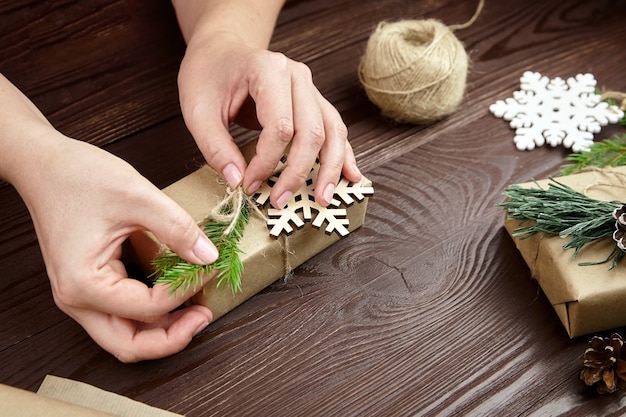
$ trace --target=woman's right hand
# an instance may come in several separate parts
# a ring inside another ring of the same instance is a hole
[[[159,285],[150,288],[139,281],[129,278],[121,261],[122,245],[132,231],[143,230],[150,231],[163,243],[189,262],[205,264],[212,263],[217,257],[217,250],[185,211],[123,160],[95,146],[66,137],[54,129],[30,101],[0,75],[0,133],[0,175],[14,185],[24,200],[31,214],[49,277],[55,302],[59,308],[77,321],[99,345],[125,363],[168,356],[181,350],[212,320],[211,312],[203,306],[193,306],[170,313],[193,294],[194,288],[169,296],[167,286]]]

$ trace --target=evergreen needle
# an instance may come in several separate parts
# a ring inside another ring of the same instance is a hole
[[[571,162],[562,166],[561,175],[569,175],[588,167],[612,167],[626,165],[626,134],[620,138],[606,139],[601,142],[594,142],[588,150],[574,153],[567,156],[566,160]],[[620,104],[614,99],[609,99],[604,100],[610,105],[620,107]],[[626,113],[618,122],[619,125],[626,127]],[[596,93],[602,95],[601,90]]]
[[[216,247],[219,253],[218,259],[212,264],[206,265],[198,265],[189,263],[168,249],[151,263],[155,270],[153,274],[155,284],[169,284],[169,294],[173,294],[179,289],[185,291],[192,287],[196,289],[202,286],[203,273],[209,275],[218,272],[213,279],[217,279],[217,288],[225,284],[229,285],[233,293],[241,291],[241,275],[243,271],[243,264],[240,257],[239,243],[243,235],[243,230],[249,221],[250,213],[249,204],[245,199],[241,206],[241,211],[233,228],[228,234],[224,234],[230,224],[226,222],[217,222],[207,218],[203,231]],[[233,207],[227,206],[222,210],[224,214],[232,214]]]
[[[600,142],[593,143],[588,150],[569,154],[566,159],[569,163],[562,166],[561,175],[569,175],[588,167],[598,167],[600,168],[626,165],[626,133],[621,137],[617,137],[613,139],[606,139]]]
[[[500,204],[508,213],[508,218],[521,221],[522,225],[513,231],[513,236],[523,239],[541,233],[550,237],[557,236],[570,239],[562,249],[574,249],[573,258],[577,255],[584,245],[603,238],[611,237],[615,229],[615,220],[612,216],[613,210],[617,207],[621,207],[622,203],[615,201],[610,202],[592,199],[551,178],[547,189],[537,188],[526,188],[516,185],[508,187],[503,193],[508,199]],[[618,249],[609,254],[605,260],[592,263],[603,263],[613,259],[613,268],[621,258],[624,253]]]

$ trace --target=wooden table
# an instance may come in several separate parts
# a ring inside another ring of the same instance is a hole
[[[438,18],[448,25],[468,21],[477,6],[474,1],[326,0],[286,2],[271,47],[309,65],[320,90],[342,113],[363,172],[374,181],[376,193],[371,199],[365,226],[296,269],[293,281],[276,283],[207,328],[184,351],[167,359],[124,365],[96,345],[79,325],[55,307],[31,220],[16,191],[7,183],[0,184],[0,382],[35,391],[46,374],[76,379],[164,409],[191,416],[228,415],[280,416],[445,415],[614,415],[626,412],[626,397],[622,394],[598,396],[578,379],[587,337],[570,339],[503,227],[502,191],[509,184],[558,174],[568,149],[543,147],[527,153],[515,150],[512,129],[487,111],[493,101],[512,96],[525,69],[553,77],[592,72],[602,88],[626,91],[626,3],[622,0],[529,0],[489,1],[475,25],[457,32],[472,60],[465,99],[456,114],[430,126],[397,125],[380,116],[359,85],[356,69],[369,35],[379,20]],[[169,2],[129,0],[53,1],[0,1],[0,71],[26,93],[62,132],[103,147],[127,160],[161,188],[193,171],[203,161],[180,116],[175,77],[185,47]],[[256,135],[234,127],[233,133],[242,144]],[[608,137],[624,130],[613,126],[596,137]]]

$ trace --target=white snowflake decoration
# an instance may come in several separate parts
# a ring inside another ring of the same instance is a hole
[[[312,225],[320,229],[326,221],[325,232],[329,234],[336,232],[342,237],[348,234],[349,219],[345,208],[339,208],[342,202],[347,205],[351,205],[355,200],[362,201],[366,195],[372,195],[374,187],[351,183],[342,177],[337,186],[329,207],[324,207],[315,202],[314,193],[314,184],[316,180],[320,164],[316,164],[312,169],[306,182],[292,197],[284,209],[269,208],[267,213],[268,217],[267,223],[270,228],[270,235],[277,237],[282,233],[290,234],[294,231],[294,227],[299,229],[304,226],[304,221],[312,221]],[[265,205],[268,201],[273,184],[278,180],[278,176],[273,176],[264,183],[254,196],[254,201],[261,205]]]
[[[513,98],[497,101],[488,108],[495,116],[510,122],[510,127],[516,130],[514,141],[518,150],[531,150],[546,143],[553,147],[561,145],[575,152],[587,151],[592,144],[594,134],[599,132],[602,126],[612,123],[617,123],[625,114],[617,107],[604,103],[595,91],[597,82],[592,74],[579,74],[566,80],[559,78],[550,79],[537,72],[526,71],[520,79],[521,90],[513,92]]]

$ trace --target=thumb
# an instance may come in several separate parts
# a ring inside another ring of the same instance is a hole
[[[222,125],[215,123],[210,127],[206,129],[200,134],[193,135],[198,146],[208,164],[224,178],[230,187],[234,189],[241,184],[247,165],[246,161],[239,148],[232,138],[227,129]]]
[[[208,165],[221,175],[226,181],[230,187],[234,189],[242,183],[243,177],[247,167],[247,163],[238,146],[235,142],[229,131],[228,124],[223,121],[219,115],[208,110],[204,113],[202,118],[185,118],[186,124]]]
[[[143,223],[144,228],[151,232],[159,241],[167,246],[173,251],[188,262],[196,264],[211,264],[218,258],[218,251],[214,245],[208,238],[188,213],[167,196],[163,195],[160,205],[151,210],[151,214],[145,217]]]

